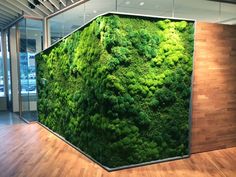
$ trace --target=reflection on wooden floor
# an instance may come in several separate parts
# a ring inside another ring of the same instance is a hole
[[[0,177],[8,177],[12,176],[27,177],[35,177],[39,176],[46,177],[67,177],[75,176],[78,177],[236,177],[236,148],[231,148],[197,154],[192,155],[191,158],[162,163],[113,172],[107,172],[99,166],[91,161],[57,137],[36,123],[31,124],[23,124],[1,127],[0,130]]]

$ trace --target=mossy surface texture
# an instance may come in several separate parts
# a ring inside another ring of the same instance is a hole
[[[106,15],[98,18],[82,29],[78,30],[49,49],[37,55],[37,72],[39,121],[64,137],[73,144],[102,164],[110,168],[185,155],[189,152],[188,146],[189,142],[189,110],[191,90],[191,80],[193,57],[193,36],[194,28],[192,22],[154,19],[113,15]]]

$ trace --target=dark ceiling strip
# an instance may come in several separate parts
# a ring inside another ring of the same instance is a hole
[[[236,4],[236,0],[207,0],[210,1],[218,2],[225,3]]]

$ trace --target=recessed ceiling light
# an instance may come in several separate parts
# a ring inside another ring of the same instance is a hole
[[[125,4],[128,5],[130,4],[130,1],[126,1]]]
[[[143,6],[144,4],[144,2],[140,2],[140,4],[138,5]]]
[[[97,13],[97,11],[95,10],[93,10],[93,13]]]

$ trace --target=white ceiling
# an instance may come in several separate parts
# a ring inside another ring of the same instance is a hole
[[[42,18],[52,14],[76,3],[84,0],[0,0],[0,29],[2,29],[11,23],[18,18],[23,15],[25,15]]]

